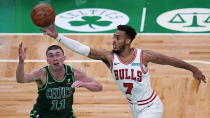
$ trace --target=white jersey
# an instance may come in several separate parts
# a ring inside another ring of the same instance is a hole
[[[145,105],[145,106],[149,103],[151,103],[157,96],[153,89],[151,88],[149,72],[148,73],[148,68],[143,65],[142,62],[143,51],[135,48],[134,51],[135,51],[135,55],[131,62],[129,63],[123,62],[118,55],[114,53],[113,55],[111,71],[114,79],[118,85],[120,89],[124,94],[127,97],[128,103],[132,104]]]

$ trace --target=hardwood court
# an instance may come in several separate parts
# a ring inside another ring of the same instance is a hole
[[[15,73],[17,65],[17,62],[8,62],[8,59],[18,59],[18,44],[21,42],[28,47],[27,54],[27,60],[45,60],[45,51],[50,44],[59,44],[55,41],[47,36],[37,35],[0,35],[0,114],[0,118],[28,118],[30,110],[31,110],[36,100],[37,94],[37,88],[35,83],[30,83],[22,84],[16,83],[15,77]],[[209,108],[210,104],[210,96],[209,92],[210,88],[210,84],[201,84],[197,94],[195,91],[195,79],[193,79],[191,72],[169,66],[163,66],[155,64],[149,64],[149,68],[152,86],[161,99],[164,105],[164,111],[163,118],[210,118],[210,112]],[[83,88],[76,89],[74,100],[74,112],[78,118],[132,118],[130,110],[126,100],[115,83],[111,76],[111,74],[104,64],[100,62],[80,62],[76,63],[70,62],[65,63],[80,68],[100,82],[104,87],[102,92],[90,92]],[[173,34],[169,35],[138,35],[133,44],[134,47],[145,49],[150,49],[167,55],[176,57],[185,60],[201,60],[210,61],[210,41],[208,35],[176,35]],[[71,38],[78,40],[88,45],[92,45],[92,47],[99,48],[112,49],[112,35],[73,35]],[[73,53],[64,47],[65,53],[67,60],[91,60],[87,58],[74,53]],[[25,62],[25,71],[28,72],[35,68],[41,68],[47,64],[44,62]],[[210,67],[209,63],[192,63],[200,68],[208,79],[210,76],[210,72],[209,74]]]

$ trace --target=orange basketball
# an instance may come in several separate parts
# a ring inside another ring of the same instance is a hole
[[[35,5],[31,12],[31,18],[34,24],[40,27],[44,27],[48,26],[54,22],[55,20],[55,13],[54,8],[49,4],[45,3],[42,3]]]

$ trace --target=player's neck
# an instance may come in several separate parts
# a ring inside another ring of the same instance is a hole
[[[65,74],[65,68],[63,67],[64,68],[57,69],[53,69],[51,68],[50,70],[52,74],[56,80],[62,80]]]
[[[124,50],[119,53],[118,52],[118,56],[122,58],[126,58],[130,56],[128,55],[132,55],[132,52],[135,50],[132,48],[125,48]]]
[[[122,61],[126,62],[130,62],[135,55],[135,53],[134,48],[128,48],[130,49],[126,49],[120,53],[118,55]]]

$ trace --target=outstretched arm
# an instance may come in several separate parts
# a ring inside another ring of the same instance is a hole
[[[85,73],[78,69],[74,68],[74,76],[76,81],[73,83],[71,87],[75,88],[76,87],[84,87],[90,90],[91,91],[102,91],[102,85],[98,82],[92,78],[86,75]]]
[[[26,52],[27,48],[24,48],[24,50],[22,44],[23,43],[19,44],[19,61],[16,72],[16,81],[19,83],[28,83],[34,81],[39,80],[41,74],[41,70],[39,69],[33,70],[33,71],[29,73],[25,73],[24,70],[24,61],[26,57]]]
[[[49,35],[51,37],[55,39],[59,42],[63,44],[64,46],[77,53],[84,56],[88,56],[90,58],[104,61],[105,62],[110,62],[110,60],[112,57],[112,52],[110,51],[104,50],[106,49],[101,49],[97,50],[90,47],[79,42],[72,39],[66,37],[60,34],[58,34],[56,28],[54,24],[51,24],[53,25],[47,27],[43,29],[40,30],[43,31],[45,35]]]
[[[205,77],[200,70],[196,67],[188,63],[186,63],[186,62],[176,58],[167,56],[162,54],[147,50],[144,50],[143,53],[143,61],[144,65],[146,65],[150,62],[163,65],[170,65],[176,67],[185,69],[191,71],[193,73],[193,77],[197,79],[198,81],[199,79],[199,85],[202,80],[205,84],[206,83],[206,79]]]

